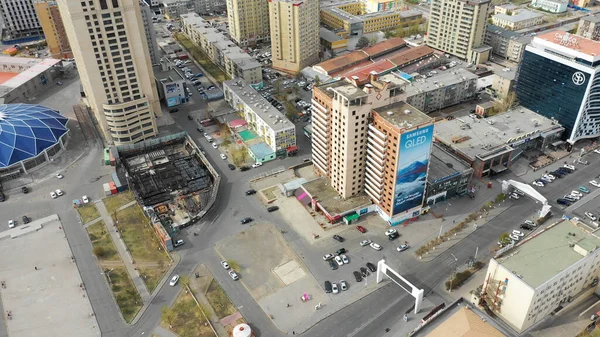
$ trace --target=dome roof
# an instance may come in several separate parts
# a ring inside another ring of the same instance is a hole
[[[41,153],[46,149],[57,143],[60,137],[65,134],[68,130],[66,126],[68,119],[60,114],[56,111],[43,106],[30,104],[5,104],[0,106],[0,168],[10,166],[15,163],[34,157]]]
[[[242,323],[234,327],[233,331],[232,333],[233,337],[250,337],[252,334],[250,326],[246,324]]]

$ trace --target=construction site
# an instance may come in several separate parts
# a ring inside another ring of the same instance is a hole
[[[202,217],[214,202],[218,188],[219,176],[206,159],[191,138],[185,132],[131,145],[117,147],[119,164],[116,171],[123,170],[129,185],[137,200],[151,218],[153,223],[159,222],[171,235],[180,228],[190,225]]]

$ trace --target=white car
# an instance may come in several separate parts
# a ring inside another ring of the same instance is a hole
[[[227,156],[225,154],[221,153],[220,155],[221,159],[226,160],[227,158]]]
[[[600,187],[600,183],[598,181],[594,180],[593,180],[589,182],[590,184],[596,187]]]
[[[340,282],[340,286],[342,291],[346,291],[348,288],[346,281],[342,280]]]
[[[55,192],[58,196],[62,196],[64,194],[62,190],[58,189],[56,189]]]
[[[178,276],[180,275],[174,275],[171,280],[169,284],[171,286],[175,286],[178,282],[180,277]]]
[[[378,251],[382,249],[382,248],[379,244],[372,242],[370,245],[370,247]]]
[[[14,220],[10,219],[8,222],[8,227],[10,228],[14,228],[15,226]]]
[[[222,261],[220,262],[224,269],[226,270],[230,269],[230,268],[229,264],[225,261]]]
[[[510,237],[509,238],[516,242],[517,240],[518,242],[520,238],[519,237],[519,236],[512,234],[508,236]]]
[[[335,258],[334,258],[336,262],[339,266],[342,266],[344,263],[341,257],[339,256],[335,256]]]
[[[539,181],[536,181],[532,182],[532,185],[540,187],[544,187],[545,186],[543,182]]]
[[[239,279],[239,278],[236,272],[232,270],[230,270],[229,273],[228,273],[231,278],[235,281]]]
[[[571,195],[576,195],[580,197],[580,198],[584,196],[583,195],[581,192],[573,190],[571,193]]]
[[[397,230],[393,228],[389,228],[391,229],[386,230],[385,235],[387,236],[391,235],[398,232],[397,231]]]
[[[363,240],[360,242],[360,246],[366,246],[371,244],[373,242],[370,240]]]
[[[537,227],[536,226],[535,222],[534,222],[530,220],[525,220],[524,223],[533,227]]]
[[[83,203],[86,204],[90,202],[88,201],[90,201],[88,197],[84,195],[82,198]]]
[[[323,260],[326,261],[334,258],[334,255],[332,254],[327,254],[323,256]]]
[[[595,221],[597,220],[597,218],[593,213],[589,212],[584,212],[585,216],[589,218],[590,220]]]
[[[349,264],[349,260],[347,256],[344,254],[340,255],[340,256],[344,264]]]
[[[572,170],[575,170],[575,167],[573,165],[565,164],[564,167]]]
[[[50,194],[53,199],[57,198],[57,194],[53,191],[51,192],[50,193]]]
[[[339,289],[337,283],[332,283],[332,292],[335,294],[339,293]]]
[[[549,174],[546,174],[541,177],[543,178],[550,181],[554,181],[556,178],[553,176]]]
[[[512,235],[517,235],[515,236],[523,237],[524,235],[524,233],[518,230],[513,230],[512,233]]]
[[[594,152],[598,154],[600,154],[600,149],[596,149],[592,152]]]
[[[218,148],[218,144],[216,143],[212,143],[212,147],[216,149]]]
[[[252,167],[255,168],[262,166],[264,164],[261,162],[257,162],[253,164]]]
[[[61,179],[65,178],[64,177],[63,175],[59,173],[59,174],[56,175],[56,178]]]
[[[518,194],[514,193],[513,192],[510,196],[510,198],[517,200],[521,198],[520,197]]]

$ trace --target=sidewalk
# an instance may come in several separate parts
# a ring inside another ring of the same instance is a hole
[[[178,335],[169,330],[164,328],[159,325],[160,326],[157,326],[153,332],[153,334],[158,336],[161,337],[178,337]]]
[[[142,299],[143,303],[149,303],[151,296],[142,278],[133,263],[132,257],[127,250],[127,248],[121,237],[117,231],[112,219],[107,210],[103,202],[100,200],[95,202],[96,207],[100,215],[103,220],[119,254],[120,255],[127,270],[136,288]]]
[[[202,308],[220,337],[224,337],[229,335],[221,323],[215,312],[205,296],[206,292],[214,278],[208,269],[202,264],[194,269],[190,275],[190,280],[189,285],[192,290],[193,294],[202,305]],[[199,277],[197,279],[194,275],[198,273]]]

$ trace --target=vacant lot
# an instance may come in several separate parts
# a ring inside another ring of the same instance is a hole
[[[236,312],[237,310],[228,297],[225,292],[219,284],[215,279],[213,279],[206,293],[206,297],[219,319],[223,318],[232,314]]]
[[[95,205],[93,204],[88,204],[77,208],[77,210],[84,224],[89,222],[100,217],[100,215]]]
[[[108,213],[112,215],[115,210],[124,205],[130,202],[135,200],[135,199],[131,191],[128,191],[107,197],[102,200],[107,208]]]
[[[197,62],[208,72],[220,83],[230,78],[216,65],[212,62],[206,54],[205,54],[198,48],[183,34],[179,33],[180,34],[175,34],[175,38],[189,51]]]
[[[126,322],[130,323],[142,306],[142,300],[137,291],[129,275],[124,267],[114,267],[109,269],[105,269],[104,272],[108,279],[115,297],[117,304],[119,307]]]
[[[182,291],[172,307],[163,307],[162,311],[161,324],[163,327],[171,330],[181,337],[211,337],[215,336],[211,328],[206,323],[206,319],[191,296]]]
[[[161,265],[139,267],[140,274],[141,274],[150,293],[152,293],[163,278],[169,267],[166,263]]]
[[[105,261],[122,261],[107,230],[105,225],[103,221],[99,221],[94,224],[87,227],[88,235],[92,244],[93,248],[93,253],[98,259],[101,263]]]

